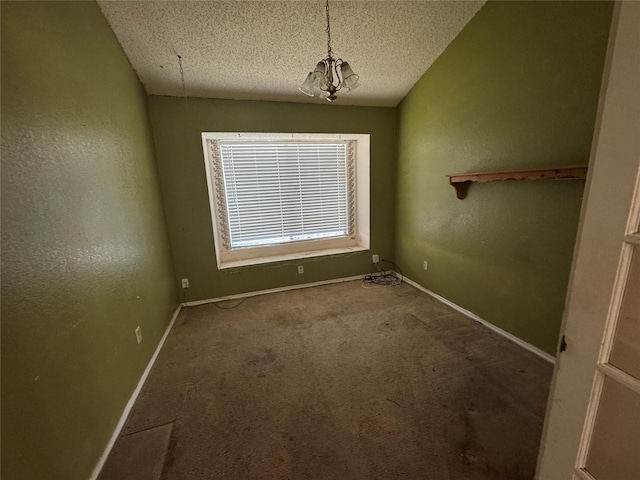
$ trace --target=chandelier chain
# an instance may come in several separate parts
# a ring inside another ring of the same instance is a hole
[[[330,19],[329,8],[329,0],[327,0],[326,3],[326,9],[327,27],[326,29],[328,41],[327,40],[328,54],[328,58],[332,58],[333,57],[332,53],[331,42]]]
[[[180,74],[181,78],[181,82],[183,95],[185,102],[185,104],[187,104],[186,85],[185,87],[184,73],[182,61],[182,56],[178,54],[177,56],[178,60]]]

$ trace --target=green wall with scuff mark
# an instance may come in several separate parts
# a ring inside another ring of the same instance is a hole
[[[149,104],[176,275],[176,287],[184,276],[190,279],[190,287],[182,297],[188,301],[215,298],[228,295],[364,274],[372,271],[371,253],[378,253],[381,259],[393,257],[395,198],[395,108],[385,108],[206,99],[194,98],[185,99],[173,97],[149,96]],[[235,132],[348,133],[370,133],[371,245],[370,251],[281,262],[248,267],[217,270],[201,135],[201,132]],[[304,275],[297,274],[297,265],[304,265]]]
[[[125,406],[171,319],[177,300],[144,90],[95,2],[1,2],[1,6],[2,64],[1,104],[2,218],[2,442],[2,478],[8,480],[87,480],[113,432]],[[138,345],[133,332],[140,324],[144,340]]]
[[[584,181],[507,182],[472,184],[466,199],[458,200],[445,175],[455,173],[584,164],[588,163],[612,12],[613,2],[487,2],[403,100],[398,109],[398,154],[397,177],[396,258],[407,277],[518,337],[552,354],[555,350],[563,310],[584,185]],[[423,259],[428,261],[428,271],[423,271]]]

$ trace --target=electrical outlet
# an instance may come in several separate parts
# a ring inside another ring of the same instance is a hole
[[[189,288],[189,280],[188,278],[184,278],[181,280],[182,284],[182,288],[185,289]]]
[[[138,344],[140,344],[142,340],[141,326],[137,326],[135,330],[136,339]]]
[[[427,271],[428,269],[428,263],[425,259],[425,261],[423,261],[423,270]]]
[[[379,255],[377,254],[373,254],[372,257],[372,262],[375,264],[379,263]]]
[[[298,274],[303,274],[304,272],[304,266],[300,265],[296,268],[298,268]]]

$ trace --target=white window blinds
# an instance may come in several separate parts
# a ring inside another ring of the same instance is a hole
[[[210,140],[217,193],[224,192],[224,198],[217,197],[218,222],[221,228],[223,246],[228,249],[273,245],[291,242],[349,236],[354,233],[354,194],[355,141],[325,143],[295,142],[285,143],[250,141],[237,142]]]

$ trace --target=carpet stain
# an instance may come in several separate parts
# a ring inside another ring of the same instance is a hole
[[[527,351],[411,287],[363,289],[357,281],[255,297],[228,311],[209,305],[185,308],[161,351],[126,424],[129,432],[167,420],[174,424],[157,445],[142,433],[119,437],[109,459],[110,466],[118,466],[117,475],[99,480],[138,478],[135,462],[163,467],[162,477],[143,477],[166,480],[236,479],[367,480],[414,479],[445,480],[530,480],[534,473],[552,366]]]
[[[246,362],[247,365],[254,366],[273,363],[277,360],[278,356],[273,350],[269,348],[263,347],[256,353],[252,353],[247,357]]]

